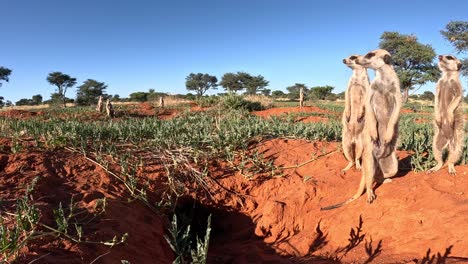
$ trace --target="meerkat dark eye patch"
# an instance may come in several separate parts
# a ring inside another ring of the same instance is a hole
[[[375,53],[371,52],[369,54],[368,52],[365,56],[366,59],[369,59],[373,57],[374,55],[375,57]]]
[[[446,56],[447,60],[452,60],[455,59],[451,56]]]
[[[460,71],[462,67],[462,63],[458,63],[457,66],[457,70]]]
[[[355,55],[351,56],[349,56],[351,57],[348,59],[353,60],[357,59],[357,56],[353,56]]]

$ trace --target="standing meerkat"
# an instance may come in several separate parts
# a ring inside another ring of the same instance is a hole
[[[159,106],[160,108],[164,108],[165,104],[164,102],[164,98],[161,96],[159,100]]]
[[[365,118],[365,101],[366,93],[369,88],[369,79],[366,68],[355,63],[357,58],[362,56],[357,55],[353,55],[343,60],[343,63],[353,70],[352,75],[348,82],[348,86],[345,92],[345,107],[342,118],[342,143],[344,155],[349,162],[347,166],[342,170],[347,172],[354,164],[359,171],[361,166],[360,160],[363,152],[363,140],[362,136],[364,127]]]
[[[402,102],[399,79],[391,64],[391,56],[387,50],[378,49],[368,53],[363,57],[356,58],[356,63],[365,67],[370,68],[375,70],[375,77],[371,84],[366,97],[365,125],[363,137],[364,143],[362,177],[357,191],[354,196],[346,201],[339,204],[321,208],[321,210],[327,210],[337,208],[349,203],[359,198],[366,189],[367,195],[367,202],[372,203],[376,198],[373,189],[373,185],[378,168],[383,174],[384,180],[393,177],[398,171],[398,160],[396,155],[396,151],[398,135],[398,124],[400,111]]]
[[[114,113],[113,107],[111,103],[110,99],[107,99],[106,104],[106,111],[108,116],[112,118],[115,116],[115,111]]]
[[[96,111],[101,112],[103,111],[103,100],[102,96],[99,96],[97,105],[96,110]]]
[[[299,98],[299,105],[301,109],[304,105],[304,88],[302,87],[300,87]]]
[[[443,166],[443,160],[442,153],[444,148],[448,148],[449,153],[447,160],[449,174],[456,174],[455,164],[459,159],[463,150],[464,134],[463,100],[463,89],[459,78],[459,74],[462,64],[457,58],[451,55],[438,55],[439,62],[438,66],[442,73],[442,77],[437,81],[434,109],[435,116],[434,125],[433,154],[438,164],[427,172],[431,173],[440,170]]]

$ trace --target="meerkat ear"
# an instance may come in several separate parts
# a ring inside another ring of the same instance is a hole
[[[383,59],[385,63],[390,65],[391,63],[392,65],[392,60],[390,55],[386,54]]]
[[[462,63],[458,63],[457,66],[457,70],[460,71],[462,67]]]

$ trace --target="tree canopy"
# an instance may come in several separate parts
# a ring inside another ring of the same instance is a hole
[[[446,25],[445,30],[441,30],[441,34],[454,46],[458,54],[467,51],[468,49],[468,21],[451,21]]]
[[[105,93],[107,86],[104,82],[99,82],[95,80],[91,79],[87,79],[82,85],[78,86],[77,93],[76,101],[75,102],[79,105],[86,105],[97,104],[98,98],[100,96],[107,96]]]
[[[248,73],[244,72],[238,72],[236,73],[227,73],[223,75],[220,85],[225,88],[228,92],[236,92],[241,90],[246,89],[246,94],[256,94],[261,91],[263,94],[268,93],[265,88],[270,84],[262,75],[253,76]]]
[[[395,70],[401,82],[401,89],[404,93],[405,102],[408,96],[408,91],[415,88],[416,85],[421,86],[427,82],[436,82],[440,74],[436,66],[433,61],[436,55],[435,51],[430,45],[426,45],[419,43],[417,37],[413,35],[400,34],[399,32],[384,32],[381,36],[381,42],[379,43],[379,47],[390,52]]]
[[[0,88],[2,85],[1,81],[4,81],[9,82],[9,75],[11,74],[12,70],[4,67],[0,67]]]
[[[61,72],[52,72],[48,74],[47,80],[51,85],[55,85],[57,88],[56,94],[57,94],[59,98],[57,99],[61,99],[63,103],[64,108],[66,104],[66,98],[65,96],[67,89],[73,87],[76,83],[76,78],[73,78],[70,76]]]
[[[309,93],[309,98],[313,100],[323,100],[330,99],[331,96],[335,96],[334,95],[331,91],[335,88],[332,86],[326,85],[328,86],[319,86],[311,87]]]
[[[186,78],[186,89],[190,91],[195,91],[198,97],[200,97],[204,95],[207,90],[212,89],[217,89],[218,84],[217,83],[218,81],[216,77],[205,73],[205,74],[201,73],[193,74],[195,73],[190,73]]]
[[[300,95],[300,90],[302,87],[305,94],[309,91],[309,90],[305,84],[300,83],[296,83],[292,86],[290,86],[286,88],[288,92],[288,97],[291,99],[298,99]]]
[[[261,92],[264,94],[269,92],[269,90],[264,88],[269,85],[269,81],[265,80],[263,76],[262,75],[254,76],[249,75],[251,74],[240,72],[242,81],[243,82],[246,89],[246,94],[253,95],[258,93],[256,92]]]
[[[220,84],[226,90],[231,93],[239,91],[244,89],[244,85],[242,77],[239,73],[225,73],[222,77]]]
[[[466,53],[468,50],[468,21],[450,21],[446,26],[446,30],[442,30],[441,33],[446,39],[448,41],[454,46],[456,51],[458,54],[462,53]],[[468,58],[462,58],[461,61],[463,66],[460,73],[464,76],[468,76]]]

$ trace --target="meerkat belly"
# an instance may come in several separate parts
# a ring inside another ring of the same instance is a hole
[[[445,89],[441,89],[439,104],[440,104],[439,108],[441,119],[440,127],[442,135],[449,139],[453,137],[453,125],[448,118],[448,114],[450,102],[454,101],[455,94],[454,87],[451,87],[448,83],[444,83],[443,88]]]
[[[365,113],[363,113],[362,108],[364,104],[364,95],[365,97],[364,87],[360,85],[354,85],[351,89],[351,103],[352,101],[351,108],[351,115],[350,122],[354,123],[358,123],[358,120],[363,117],[361,116]]]
[[[378,134],[380,139],[383,137],[387,130],[388,125],[390,118],[395,106],[394,96],[389,96],[377,90],[372,97],[371,105],[372,105],[375,115],[377,123]]]

